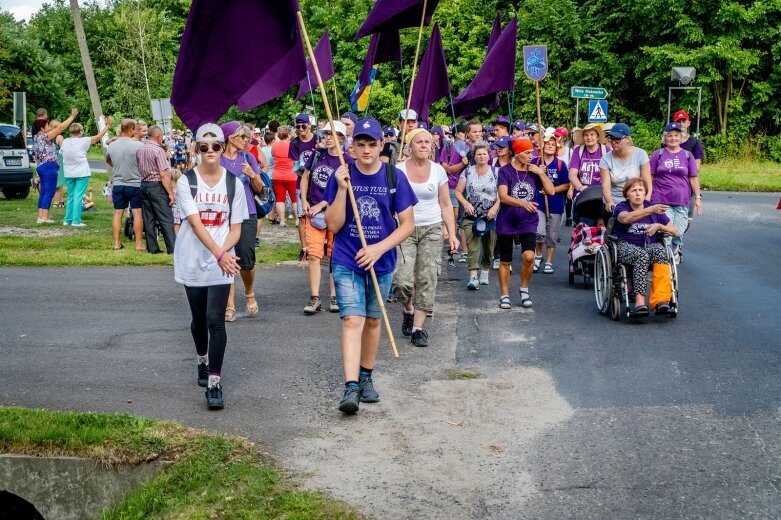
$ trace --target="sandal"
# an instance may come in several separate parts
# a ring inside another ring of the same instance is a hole
[[[521,299],[521,305],[526,308],[531,307],[533,303],[529,293],[527,289],[519,289],[519,291]]]
[[[554,272],[553,265],[550,263],[545,263],[544,266],[543,273],[548,274],[553,274]]]
[[[122,244],[120,244],[119,247],[114,247],[113,249],[114,251],[118,251],[124,249],[124,245]]]
[[[500,303],[499,305],[500,309],[509,309],[511,308],[511,304],[509,296],[505,295],[505,296],[500,297]]]
[[[631,310],[629,316],[632,318],[643,318],[649,316],[649,310],[647,305],[640,305]]]
[[[228,322],[234,322],[235,320],[235,309],[231,308],[226,308],[225,315],[225,321]]]
[[[668,302],[660,302],[660,303],[656,305],[655,312],[656,315],[662,316],[667,315],[670,311],[670,306]]]
[[[533,270],[534,272],[538,272],[543,258],[542,256],[536,256],[534,257]]]
[[[258,304],[256,299],[254,293],[249,294],[245,294],[245,298],[247,299],[246,310],[248,316],[254,316],[258,314]],[[249,301],[250,298],[256,301],[252,304],[250,304]]]

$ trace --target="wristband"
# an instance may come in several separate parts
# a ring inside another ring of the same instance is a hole
[[[222,251],[216,258],[217,258],[217,262],[219,263],[223,257],[225,255],[226,251]]]
[[[700,195],[695,195],[695,199],[702,199],[702,196]]]

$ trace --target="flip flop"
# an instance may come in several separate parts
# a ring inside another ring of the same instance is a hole
[[[245,294],[245,297],[248,301],[250,298],[255,299],[255,303],[251,304],[247,301],[246,307],[247,315],[250,316],[254,316],[258,314],[259,310],[257,301],[253,292],[252,294]]]
[[[119,247],[114,247],[113,249],[114,251],[118,251],[124,249],[124,245],[122,244],[121,243]]]

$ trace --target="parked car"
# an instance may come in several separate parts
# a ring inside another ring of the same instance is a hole
[[[0,123],[0,189],[7,199],[26,198],[29,194],[33,177],[33,173],[23,133],[17,125]]]
[[[34,163],[35,162],[33,150],[33,138],[31,135],[27,135],[26,139],[27,143],[28,158],[29,158],[30,163]]]

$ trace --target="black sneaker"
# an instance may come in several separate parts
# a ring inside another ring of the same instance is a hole
[[[346,388],[342,400],[340,401],[338,409],[342,412],[348,414],[353,414],[358,411],[361,394],[360,387],[358,386]]]
[[[411,339],[412,344],[417,347],[428,347],[428,334],[425,330],[421,329],[413,332]]]
[[[307,250],[301,249],[296,260],[300,262],[306,259],[307,256],[306,251]]]
[[[211,410],[224,408],[223,394],[221,386],[218,382],[214,387],[206,389],[206,393],[207,407]]]
[[[208,381],[208,365],[204,363],[204,364],[199,363],[197,371],[198,373],[198,385],[202,387],[207,387]]]
[[[409,336],[412,334],[412,330],[414,319],[414,314],[409,314],[402,310],[403,315],[402,330],[402,334],[405,336]]]
[[[379,393],[375,390],[371,376],[360,380],[359,384],[360,396],[361,394],[360,401],[366,403],[374,403],[379,402],[380,398]]]

